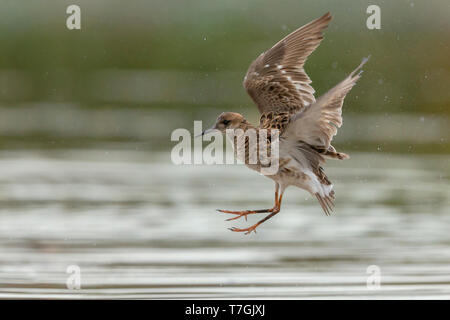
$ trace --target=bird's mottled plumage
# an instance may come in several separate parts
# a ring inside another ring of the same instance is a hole
[[[357,73],[368,59],[363,59],[362,63],[346,78],[318,99],[314,97],[314,90],[310,85],[311,81],[303,67],[307,58],[318,46],[323,38],[322,32],[331,20],[331,15],[328,13],[294,31],[258,57],[250,66],[244,79],[244,87],[257,106],[261,114],[259,127],[255,127],[245,120],[243,116],[237,113],[227,112],[220,115],[213,128],[224,132],[228,129],[232,129],[234,146],[240,134],[245,141],[245,152],[236,152],[236,156],[250,168],[260,172],[264,165],[260,163],[249,163],[249,152],[259,151],[260,141],[253,143],[244,135],[250,129],[258,131],[262,129],[279,130],[279,165],[277,173],[265,176],[275,181],[275,206],[269,209],[237,211],[219,210],[221,212],[235,214],[231,220],[257,213],[271,213],[252,227],[242,229],[234,228],[230,230],[248,233],[280,211],[281,202],[284,190],[292,185],[306,190],[316,197],[324,212],[329,215],[333,209],[334,192],[332,184],[325,174],[322,166],[326,158],[339,159],[347,159],[348,155],[336,151],[330,143],[342,124],[342,105],[346,95],[361,76],[361,71]],[[265,143],[270,144],[270,137]]]
[[[272,111],[278,112],[285,111],[292,113],[299,111],[305,106],[315,102],[314,95],[315,91],[310,85],[311,81],[304,69],[303,66],[307,58],[318,46],[323,39],[322,30],[326,28],[331,18],[330,12],[323,16],[294,31],[258,57],[250,66],[244,79],[244,86],[247,91],[258,107],[261,113]]]

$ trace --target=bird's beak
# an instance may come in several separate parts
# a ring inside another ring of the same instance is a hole
[[[217,129],[214,128],[211,128],[204,130],[202,133],[194,137],[196,138],[206,135],[214,131],[215,130]]]

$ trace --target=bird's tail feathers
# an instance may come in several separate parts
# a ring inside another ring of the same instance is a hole
[[[329,150],[323,155],[327,158],[334,159],[345,160],[350,158],[350,156],[348,154],[340,152],[335,151],[331,151]]]
[[[332,190],[329,195],[326,195],[322,196],[318,193],[315,194],[316,197],[323,210],[327,216],[331,214],[333,210],[334,206],[334,201],[333,203],[334,197],[334,193]]]
[[[343,160],[351,158],[345,153],[336,151],[336,150],[331,144],[328,148],[328,149],[313,147],[312,148],[326,158],[331,159],[336,159]]]

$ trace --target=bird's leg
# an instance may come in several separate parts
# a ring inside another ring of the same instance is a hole
[[[275,202],[274,207],[269,209],[249,210],[237,211],[225,210],[217,209],[217,211],[224,213],[234,214],[238,215],[236,217],[230,218],[225,221],[229,221],[241,218],[241,217],[245,217],[246,222],[247,220],[247,215],[250,214],[264,213],[273,212],[276,208],[277,207],[279,187],[278,183],[276,184],[275,197]]]
[[[252,214],[263,213],[272,212],[273,208],[269,208],[271,209],[250,210],[238,211],[220,210],[216,210],[223,213],[237,214],[236,215],[238,216],[227,219],[225,220],[228,221],[229,221],[241,218],[242,217],[244,217],[247,222],[247,216],[248,214]]]
[[[236,232],[245,232],[246,235],[250,234],[253,230],[256,234],[256,229],[258,226],[274,216],[275,215],[280,212],[281,203],[283,194],[281,194],[279,198],[280,199],[277,199],[276,205],[274,208],[274,209],[271,214],[270,214],[255,224],[247,228],[243,229],[232,227],[234,228],[230,228],[231,231]]]

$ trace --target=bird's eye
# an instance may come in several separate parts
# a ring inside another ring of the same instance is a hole
[[[223,120],[223,124],[226,125],[228,125],[230,122],[230,120]]]

